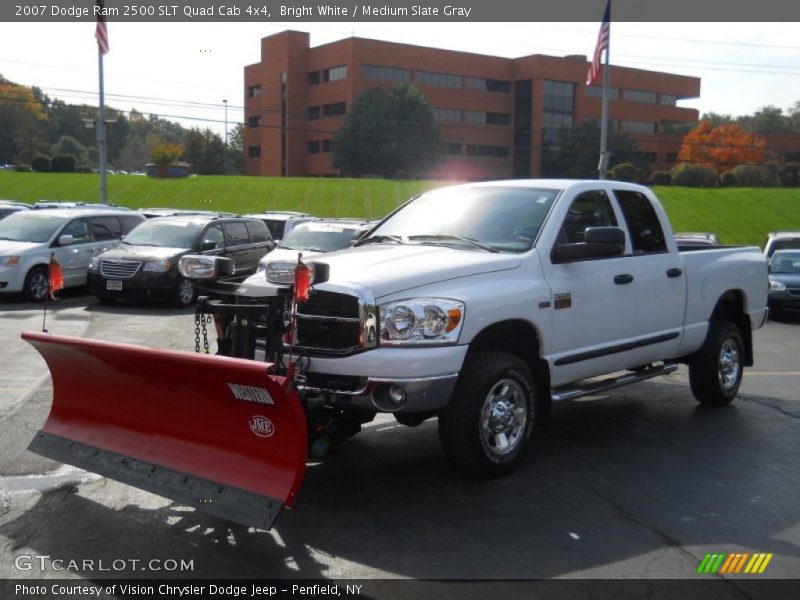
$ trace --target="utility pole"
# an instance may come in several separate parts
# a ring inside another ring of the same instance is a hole
[[[104,104],[104,94],[103,51],[98,51],[99,63],[99,112],[97,124],[97,140],[99,155],[99,201],[103,204],[107,204],[106,145],[105,109]]]
[[[227,103],[227,99],[223,99],[224,109],[224,151],[223,164],[224,174],[227,175],[228,169],[227,170],[228,152],[228,130]]]

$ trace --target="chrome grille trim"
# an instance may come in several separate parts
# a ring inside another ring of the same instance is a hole
[[[142,261],[117,260],[101,259],[100,264],[100,273],[105,277],[109,277],[125,279],[133,277],[142,265]]]

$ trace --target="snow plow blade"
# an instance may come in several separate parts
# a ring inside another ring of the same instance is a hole
[[[46,360],[53,379],[53,406],[47,420],[28,448],[35,453],[126,483],[243,525],[269,530],[282,507],[291,505],[302,482],[307,455],[307,425],[301,401],[292,388],[285,391],[283,378],[266,374],[269,363],[31,332],[21,334]]]

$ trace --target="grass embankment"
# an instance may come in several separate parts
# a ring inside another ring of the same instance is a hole
[[[161,206],[249,213],[270,210],[298,210],[321,216],[381,217],[416,193],[445,184],[437,181],[397,181],[365,179],[283,178],[230,176],[203,176],[174,180],[162,180],[138,176],[113,175],[108,177],[108,202],[132,208]],[[659,187],[654,189],[661,199],[676,231],[713,231],[724,244],[761,244],[769,230],[800,230],[800,188],[786,189],[721,188],[709,189]],[[0,198],[32,202],[40,199],[97,201],[98,193],[98,176],[89,174],[41,174],[0,171]]]

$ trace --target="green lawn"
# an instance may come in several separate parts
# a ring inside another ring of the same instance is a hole
[[[113,175],[108,177],[109,202],[133,208],[158,206],[215,210],[247,213],[268,210],[298,210],[321,216],[380,217],[410,197],[422,191],[441,186],[444,182],[422,181],[395,181],[371,179],[288,178],[203,176],[173,180],[162,180],[132,175]],[[800,230],[800,189],[762,189],[740,188],[702,189],[658,186],[655,190],[661,199],[676,231],[713,231],[725,244],[760,244],[769,230]],[[0,171],[0,198],[34,202],[39,199],[96,201],[98,196],[98,176],[88,174],[41,174]]]

